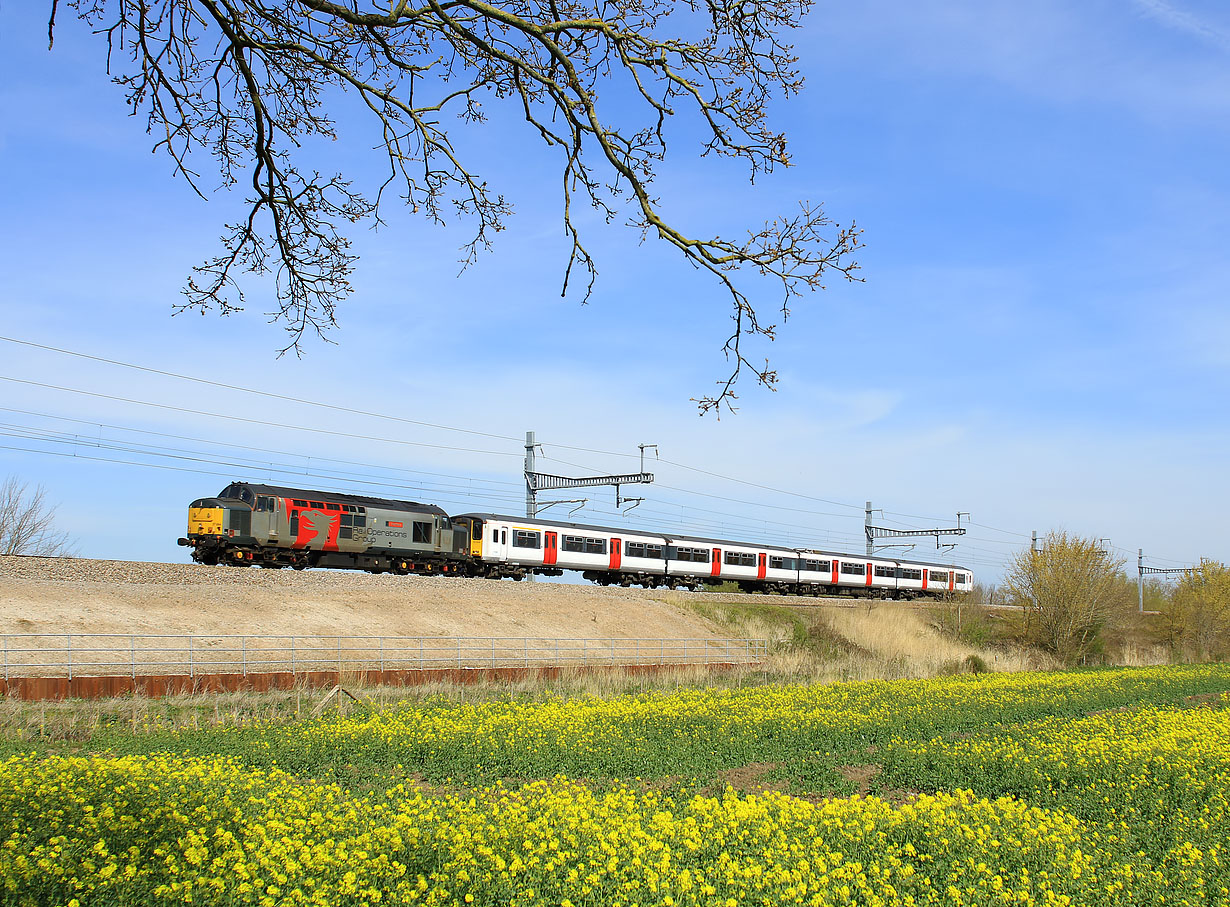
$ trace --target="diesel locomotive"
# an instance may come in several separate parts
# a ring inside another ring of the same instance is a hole
[[[606,585],[700,589],[733,580],[742,590],[798,594],[859,594],[904,598],[972,590],[974,576],[968,568],[918,561],[660,533],[487,513],[469,513],[451,517],[437,505],[233,481],[216,496],[191,502],[187,536],[178,540],[198,563],[302,569],[309,567],[365,570],[373,573],[458,575],[521,579],[530,574],[561,575],[566,570],[581,572],[586,579]]]

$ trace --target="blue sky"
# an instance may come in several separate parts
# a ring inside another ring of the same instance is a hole
[[[437,501],[450,510],[521,510],[519,441],[531,429],[545,445],[544,469],[571,474],[629,468],[640,442],[659,444],[658,480],[629,523],[862,550],[863,501],[871,499],[894,525],[927,528],[968,510],[977,525],[949,557],[992,579],[1030,531],[1064,527],[1165,566],[1208,556],[1228,561],[1227,393],[1230,389],[1230,166],[1230,10],[1207,0],[1090,0],[1080,3],[870,2],[818,5],[795,37],[808,87],[773,110],[797,166],[749,186],[741,169],[699,158],[683,132],[655,184],[671,217],[691,231],[732,234],[807,197],[864,228],[863,284],[840,283],[798,301],[777,342],[751,347],[751,359],[769,357],[782,378],[776,394],[743,382],[737,416],[699,419],[690,398],[711,392],[729,322],[721,290],[662,246],[588,216],[585,229],[601,273],[590,304],[558,297],[564,256],[557,171],[511,113],[460,140],[481,171],[518,209],[493,251],[460,276],[456,261],[465,226],[440,228],[390,207],[387,228],[352,232],[361,263],[332,344],[309,343],[302,359],[276,357],[283,333],[265,320],[270,287],[255,284],[244,314],[170,317],[189,268],[216,250],[218,233],[243,200],[220,192],[202,203],[177,179],[103,73],[105,46],[62,9],[54,52],[47,52],[44,4],[0,4],[0,334],[180,373],[496,435],[489,438],[270,400],[0,342],[0,375],[155,403],[362,436],[344,437],[232,421],[0,380],[1,446],[0,470],[45,485],[84,556],[177,560],[186,503],[239,477],[293,483],[287,474],[240,464],[240,456],[303,472],[302,484]],[[361,181],[379,165],[356,138],[335,148],[336,164]],[[599,489],[575,519],[614,523],[611,492]],[[137,443],[174,447],[176,459],[113,449]],[[767,284],[758,290],[767,312],[776,298]]]

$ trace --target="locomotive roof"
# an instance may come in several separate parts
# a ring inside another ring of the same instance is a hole
[[[538,524],[581,531],[588,530],[618,534],[628,533],[662,538],[672,542],[700,542],[723,546],[734,545],[743,548],[751,548],[789,552],[793,554],[815,554],[831,558],[866,561],[866,555],[816,549],[798,548],[684,535],[642,530],[625,527],[619,528],[519,516],[512,516],[490,513],[465,513],[454,517],[477,517],[485,520],[495,519],[524,524]],[[869,560],[973,572],[968,568],[954,564],[944,564],[919,560],[877,556],[873,555]]]
[[[387,499],[341,493],[241,482],[234,482],[230,485],[241,485],[260,495],[306,499],[386,508],[394,510],[408,510],[446,516],[446,511],[436,505],[404,500]],[[229,484],[217,497],[221,497],[230,488]]]

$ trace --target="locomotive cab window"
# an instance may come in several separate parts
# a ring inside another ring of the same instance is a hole
[[[540,549],[540,533],[535,531],[515,530],[514,534],[513,547]]]
[[[412,537],[412,541],[416,543],[428,544],[432,544],[432,524],[428,522],[413,521]]]

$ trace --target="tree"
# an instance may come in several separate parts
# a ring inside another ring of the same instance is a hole
[[[1122,572],[1124,561],[1103,550],[1097,540],[1070,536],[1061,531],[1052,531],[1042,541],[1042,550],[1023,549],[1011,559],[1001,587],[1008,601],[1023,610],[1026,641],[1053,653],[1066,663],[1074,663],[1098,651],[1104,630],[1129,610],[1131,603],[1130,590]]]
[[[34,488],[10,475],[0,486],[0,555],[69,556],[73,553],[69,535],[54,528],[55,508],[47,504],[45,490],[41,485]]]
[[[576,266],[585,272],[584,300],[591,292],[598,269],[579,233],[573,203],[583,199],[609,221],[627,209],[631,226],[676,248],[687,262],[715,278],[732,307],[733,329],[723,348],[732,368],[715,393],[698,399],[702,413],[731,406],[735,382],[746,367],[767,387],[776,383],[775,371],[751,364],[741,343],[749,337],[773,338],[777,325],[766,322],[735,274],[740,269],[771,278],[781,291],[780,316],[803,289],[822,288],[827,270],[855,280],[859,229],[834,225],[819,206],[802,201],[799,211],[748,230],[745,239],[696,238],[668,219],[651,189],[656,167],[667,152],[667,124],[678,114],[690,114],[703,133],[702,153],[746,161],[752,178],[790,164],[785,137],[768,126],[769,101],[797,93],[803,84],[785,34],[798,26],[813,0],[418,0],[72,0],[68,5],[108,43],[108,65],[123,65],[114,78],[178,172],[204,197],[193,154],[210,154],[226,187],[249,181],[246,218],[225,228],[222,251],[194,269],[180,309],[235,311],[244,303],[239,274],[275,272],[279,320],[291,334],[287,349],[298,349],[304,334],[334,328],[337,305],[349,294],[354,257],[342,225],[380,219],[380,203],[393,186],[412,209],[441,224],[447,211],[474,224],[461,259],[468,266],[504,225],[513,207],[462,158],[442,117],[454,113],[466,127],[485,122],[484,98],[514,108],[559,161],[562,179],[562,222],[572,250],[563,270],[562,293],[567,295]],[[338,137],[332,110],[341,93],[357,98],[388,160],[384,181],[367,195],[342,174],[325,175],[306,165],[305,139]],[[53,41],[58,0],[52,0],[49,38]]]
[[[1223,656],[1230,647],[1230,568],[1217,561],[1202,559],[1198,565],[1182,577],[1160,609],[1168,641],[1174,650],[1184,651],[1199,661]]]

